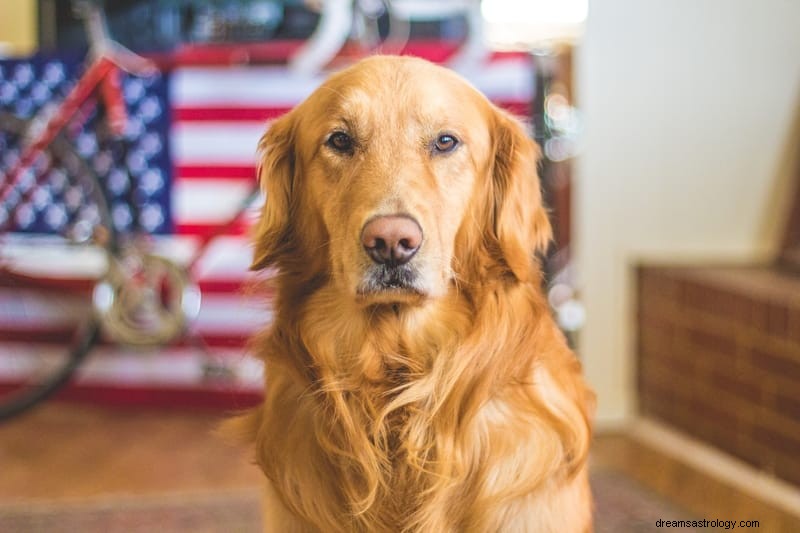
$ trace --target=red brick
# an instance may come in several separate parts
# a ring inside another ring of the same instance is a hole
[[[776,411],[780,414],[797,421],[800,422],[800,399],[791,397],[784,393],[778,393],[775,398],[775,403]],[[797,451],[800,455],[800,450]]]
[[[639,321],[639,331],[638,336],[640,344],[654,344],[661,348],[671,348],[675,338],[677,329],[672,323],[662,320],[650,320],[643,318]]]
[[[673,425],[691,435],[696,435],[697,422],[696,417],[692,416],[686,404],[678,401],[668,403],[663,401],[653,401],[653,410],[649,414],[668,423]]]
[[[717,424],[708,424],[708,434],[704,440],[722,450],[732,454],[749,462],[757,465],[757,457],[752,454],[747,454],[746,451],[738,446],[738,439],[739,433],[735,427],[731,427],[721,426]]]
[[[793,346],[800,349],[800,306],[790,307],[788,321],[788,337],[792,343]]]
[[[682,306],[692,309],[701,309],[704,304],[704,286],[694,281],[683,280],[680,284],[680,302]]]
[[[718,289],[711,286],[703,285],[699,293],[701,299],[698,303],[697,308],[707,314],[714,316],[718,316],[723,308],[723,302],[724,294]]]
[[[773,428],[768,426],[763,420],[756,429],[754,436],[755,441],[763,445],[768,449],[790,454],[797,454],[800,450],[800,435],[792,435],[785,431],[778,431]]]
[[[767,330],[770,334],[780,338],[786,338],[788,331],[788,321],[789,317],[788,308],[782,304],[773,302],[768,305],[768,325]]]
[[[731,292],[729,296],[729,301],[726,306],[726,314],[736,322],[737,326],[746,326],[749,324],[750,316],[750,302],[747,296],[736,292]]]
[[[754,368],[762,369],[782,378],[797,381],[800,385],[800,360],[796,360],[782,355],[777,355],[759,347],[750,350],[750,361]]]
[[[640,357],[638,364],[636,379],[637,391],[640,397],[644,396],[646,393],[646,385],[648,382],[647,378],[649,374],[649,359]]]
[[[688,397],[680,393],[666,381],[662,380],[660,376],[652,374],[644,379],[640,392],[643,397],[647,398],[648,409],[652,412],[661,413],[671,413],[677,410],[680,405],[687,404]]]
[[[800,485],[800,455],[797,452],[788,454],[780,453],[775,454],[773,458],[774,468],[774,474],[779,477],[796,485]]]
[[[766,332],[768,327],[769,313],[769,306],[767,302],[750,297],[749,299],[750,311],[750,327],[751,327],[759,331]]]
[[[671,399],[676,400],[680,398],[688,401],[692,393],[692,389],[696,387],[698,383],[692,383],[690,379],[682,379],[680,375],[674,373],[664,361],[651,359],[646,365],[643,375],[644,381],[642,385],[644,387],[654,388],[659,391],[661,395],[667,395]]]
[[[671,424],[752,464],[769,470],[790,481],[800,482],[800,408],[800,302],[783,306],[777,302],[766,301],[751,290],[739,291],[684,278],[681,270],[644,269],[640,272],[638,353],[639,363],[638,387],[642,412]],[[696,310],[716,328],[729,324],[729,331],[706,331],[697,323],[688,323]],[[754,346],[753,330],[761,332]],[[738,345],[739,339],[749,343],[746,347]]]
[[[638,284],[639,294],[646,294],[650,298],[657,298],[669,301],[673,301],[677,300],[679,291],[679,286],[678,282],[661,270],[656,268],[643,267],[638,270],[639,275]]]
[[[742,460],[751,464],[757,467],[762,468],[767,465],[764,454],[764,448],[752,441],[745,433],[740,433],[737,439],[726,445],[720,447]]]
[[[786,396],[800,401],[800,384],[792,380],[776,379],[773,384],[775,394]]]
[[[734,338],[730,336],[726,336],[700,329],[696,325],[688,330],[688,339],[694,346],[700,350],[733,355],[736,351],[736,343]]]
[[[707,368],[726,368],[733,369],[737,367],[737,362],[740,358],[740,351],[730,352],[720,352],[712,350],[698,350],[696,349],[691,352],[693,357],[697,360],[700,365]]]
[[[671,349],[665,349],[658,352],[652,352],[659,363],[670,372],[673,379],[693,382],[693,386],[699,384],[699,369],[697,363],[697,358],[692,354],[679,347]]]
[[[751,305],[749,297],[733,289],[714,287],[707,295],[705,309],[715,316],[729,319],[735,326],[746,325],[750,322],[750,307]]]
[[[698,414],[698,419],[704,419],[714,424],[727,426],[736,430],[740,424],[740,418],[735,407],[728,402],[720,401],[719,396],[709,389],[705,394],[694,396],[690,404],[694,412]]]
[[[757,406],[763,402],[763,397],[762,390],[757,379],[752,379],[756,376],[731,368],[714,368],[709,373],[709,387],[719,389],[750,403]]]

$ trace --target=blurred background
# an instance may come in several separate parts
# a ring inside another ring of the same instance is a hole
[[[269,294],[242,289],[251,279],[246,229],[251,218],[255,146],[266,122],[298,104],[330,72],[373,52],[417,55],[456,69],[499,105],[522,117],[543,149],[542,184],[555,226],[555,241],[544,261],[549,301],[599,397],[592,463],[598,531],[652,531],[659,519],[727,519],[763,531],[800,531],[800,30],[800,4],[783,0],[634,1],[630,0],[261,0],[127,0],[90,3],[103,8],[111,37],[155,66],[156,71],[121,75],[119,90],[128,116],[126,127],[109,141],[102,133],[108,113],[89,96],[65,126],[63,139],[98,185],[113,234],[139,234],[165,263],[158,263],[166,317],[137,339],[107,319],[69,383],[35,408],[0,423],[0,530],[129,530],[159,525],[159,530],[258,530],[258,476],[246,450],[222,443],[211,431],[224,415],[259,401],[260,368],[247,354],[246,337],[270,321]],[[76,326],[62,315],[76,316],[74,299],[100,306],[92,262],[57,238],[84,224],[78,213],[97,191],[90,187],[55,187],[52,174],[42,173],[45,195],[0,189],[10,226],[3,226],[0,260],[35,247],[32,271],[47,283],[33,298],[6,280],[0,293],[0,392],[14,389],[20,361],[33,354],[62,352]],[[20,0],[0,3],[0,169],[9,180],[29,124],[41,124],[58,115],[59,103],[91,74],[85,13],[64,0]],[[125,289],[112,283],[111,315]],[[68,305],[52,304],[67,286],[73,289]],[[177,326],[164,334],[160,323],[175,318]]]

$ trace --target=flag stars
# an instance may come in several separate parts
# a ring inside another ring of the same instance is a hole
[[[64,81],[65,77],[65,71],[64,64],[59,62],[50,62],[45,65],[42,78],[46,85],[51,89]]]
[[[32,65],[29,63],[19,63],[14,70],[12,79],[19,88],[24,89],[34,80],[34,71]]]
[[[89,115],[82,127],[69,126],[66,132],[75,154],[65,153],[56,158],[40,157],[35,161],[29,174],[24,175],[21,184],[10,191],[9,204],[3,205],[0,211],[0,219],[12,216],[8,206],[26,202],[12,213],[18,230],[30,232],[59,232],[70,236],[80,224],[90,229],[102,222],[101,210],[93,199],[100,192],[92,189],[92,176],[86,176],[87,165],[107,192],[113,225],[124,232],[135,226],[147,232],[162,232],[169,229],[169,174],[166,139],[169,118],[163,112],[168,106],[164,89],[166,79],[160,75],[143,78],[122,73],[123,96],[129,115],[123,140],[109,140],[96,134],[103,116],[94,109],[89,108]],[[41,108],[66,96],[74,86],[80,68],[77,63],[54,60],[40,62],[0,61],[0,109],[24,118],[32,116]],[[0,131],[0,170],[14,165],[18,158],[19,136]],[[38,182],[47,185],[31,194],[30,200],[24,201],[22,196]]]

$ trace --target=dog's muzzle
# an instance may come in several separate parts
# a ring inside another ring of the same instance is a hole
[[[372,217],[363,227],[361,237],[361,245],[372,263],[366,270],[358,292],[363,296],[392,293],[422,294],[418,285],[419,275],[411,260],[418,253],[423,241],[423,232],[418,222],[408,215],[398,214]]]

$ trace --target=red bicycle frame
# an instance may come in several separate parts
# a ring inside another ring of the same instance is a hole
[[[119,68],[109,56],[101,56],[88,69],[58,108],[57,112],[47,123],[43,130],[35,135],[24,147],[17,161],[6,174],[0,194],[0,202],[5,201],[19,182],[25,169],[32,165],[36,159],[48,145],[52,143],[58,134],[63,129],[98,86],[108,114],[109,125],[115,135],[121,134],[125,128],[127,116],[119,80]],[[9,224],[22,201],[19,201],[10,212],[5,224]],[[26,201],[36,189],[31,186],[21,199]],[[39,175],[46,176],[46,172]]]

